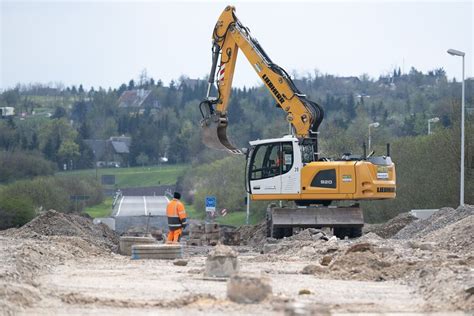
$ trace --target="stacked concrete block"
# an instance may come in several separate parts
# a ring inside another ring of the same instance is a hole
[[[181,244],[140,244],[138,245],[132,245],[132,251],[131,258],[136,260],[139,259],[163,259],[172,260],[182,258],[183,254],[183,250]]]
[[[127,255],[130,256],[132,252],[131,250],[133,245],[144,244],[155,244],[156,242],[155,238],[154,238],[150,236],[141,237],[133,236],[123,236],[120,238],[119,247],[119,253],[123,255]]]
[[[214,246],[218,244],[220,237],[220,229],[219,224],[215,223],[206,223],[205,226],[205,235],[206,243],[209,245]]]
[[[194,246],[202,246],[203,244],[203,238],[205,241],[205,234],[204,225],[200,224],[194,224],[190,226],[189,237],[188,244]]]
[[[220,229],[219,224],[215,223],[208,223],[204,224],[195,224],[190,227],[189,238],[188,243],[189,245],[198,246],[209,245],[213,246],[217,245],[220,239]]]

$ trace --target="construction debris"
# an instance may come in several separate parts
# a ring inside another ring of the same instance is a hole
[[[200,246],[207,245],[214,246],[218,244],[220,240],[220,228],[218,223],[207,223],[203,224],[195,224],[191,225],[190,229],[189,238],[188,244],[194,246]]]
[[[134,245],[136,258],[168,259],[173,261],[140,261],[113,254],[108,243],[113,243],[113,238],[101,233],[101,226],[92,226],[90,219],[75,215],[47,212],[24,227],[0,232],[0,252],[8,254],[0,257],[0,314],[10,315],[20,311],[32,314],[38,311],[48,314],[54,311],[86,313],[93,309],[107,314],[124,312],[121,308],[133,308],[140,312],[142,308],[154,307],[166,314],[167,305],[174,309],[175,291],[182,291],[183,283],[191,298],[200,296],[186,307],[191,314],[200,311],[220,314],[231,312],[243,314],[285,313],[289,315],[379,312],[394,313],[398,312],[429,313],[434,311],[451,312],[469,312],[474,310],[474,276],[471,271],[474,264],[474,216],[470,205],[457,210],[445,209],[434,215],[431,222],[412,221],[399,231],[399,235],[411,233],[412,237],[404,239],[384,238],[372,231],[357,239],[340,240],[326,231],[317,229],[305,229],[290,238],[274,239],[265,237],[264,224],[237,229],[248,246],[209,246],[165,249],[165,244]],[[202,287],[203,280],[227,281],[227,298],[222,292],[224,284],[220,282],[208,282]],[[346,293],[336,298],[325,293]],[[263,278],[247,275],[262,272]],[[208,226],[208,232],[213,233],[215,228]],[[272,280],[273,294],[267,276]],[[206,227],[202,225],[202,233],[206,235]],[[178,258],[185,253],[186,259]],[[233,303],[256,303],[251,305]]]
[[[233,275],[229,280],[227,284],[227,297],[232,301],[239,303],[249,304],[250,303],[257,303],[262,301],[272,294],[272,288],[269,279],[262,277],[257,277],[238,275]]]
[[[428,218],[424,220],[417,220],[406,226],[397,233],[394,237],[396,239],[403,239],[418,238],[423,237],[434,231],[441,229],[451,224],[461,220],[469,216],[474,215],[474,206],[466,205],[462,206],[459,206],[456,210],[452,208],[448,207],[442,208],[436,212]]]
[[[257,225],[244,225],[240,226],[237,230],[240,234],[241,240],[241,244],[256,247],[261,247],[265,244],[266,240],[266,224],[267,223],[263,222]]]
[[[205,273],[204,273],[206,277],[229,277],[234,274],[238,272],[239,266],[238,261],[237,254],[231,247],[218,244],[214,250],[210,252],[206,260]]]
[[[299,289],[298,295],[309,295],[313,293],[308,289],[301,289],[300,291]]]
[[[236,246],[240,245],[241,238],[240,233],[241,232],[235,231],[225,230],[223,234],[223,244],[226,245],[232,245]]]
[[[365,233],[370,233],[370,232],[374,233],[383,238],[392,238],[396,234],[403,228],[417,219],[416,217],[407,212],[405,213],[401,213],[396,216],[385,223],[381,224],[372,224],[366,229],[364,229]]]
[[[292,236],[286,239],[292,241],[296,240],[301,241],[322,240],[326,240],[325,241],[329,240],[329,238],[325,232],[319,229],[313,228],[309,228],[303,230],[296,234]]]
[[[174,260],[173,263],[174,265],[179,266],[187,266],[188,262],[188,260],[182,259],[176,259],[178,260]]]

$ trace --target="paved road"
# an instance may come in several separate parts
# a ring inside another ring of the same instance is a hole
[[[149,214],[150,212],[152,216],[166,216],[166,207],[168,203],[168,199],[164,196],[123,196],[117,204],[114,210],[114,217],[131,216],[144,216]]]

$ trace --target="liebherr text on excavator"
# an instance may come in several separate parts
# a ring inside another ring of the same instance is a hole
[[[348,201],[394,199],[396,194],[396,181],[395,166],[390,157],[389,147],[387,144],[387,154],[383,156],[363,155],[344,154],[341,159],[332,159],[321,157],[318,148],[318,129],[324,117],[324,112],[321,106],[307,98],[295,85],[285,70],[273,63],[257,41],[250,35],[250,31],[236,18],[234,6],[227,6],[219,18],[212,33],[212,64],[207,95],[199,106],[203,117],[201,122],[204,143],[210,148],[223,149],[235,154],[245,154],[247,159],[246,176],[246,188],[253,200],[279,200],[294,201],[298,207],[292,208],[269,208],[267,213],[268,227],[268,234],[277,238],[290,235],[294,227],[317,227],[328,226],[333,227],[335,235],[354,237],[360,235],[363,222],[362,212],[357,203],[350,207],[336,207],[328,206],[334,201]],[[229,120],[227,113],[237,56],[240,49],[277,102],[277,106],[286,112],[286,118],[292,127],[292,134],[280,138],[251,141],[250,147],[244,150],[235,147],[227,136],[227,127]],[[216,85],[217,95],[212,97],[210,92],[217,74]]]

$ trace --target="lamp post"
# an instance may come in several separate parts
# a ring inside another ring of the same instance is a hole
[[[379,127],[380,124],[377,122],[373,122],[375,123],[370,123],[368,126],[368,151],[370,155],[371,149],[371,127],[375,128]]]
[[[435,118],[428,119],[428,135],[432,134],[431,133],[431,129],[430,125],[431,123],[435,123],[439,121],[439,117],[433,117]]]
[[[465,81],[464,77],[465,73],[465,54],[464,52],[452,49],[448,49],[447,51],[450,55],[462,57],[462,93],[461,116],[461,155],[460,178],[460,205],[463,206],[464,204],[464,141],[465,135],[464,137],[465,129],[464,131],[465,113]]]

